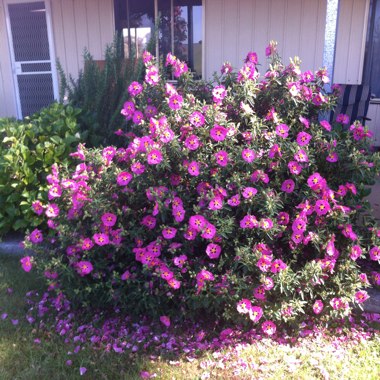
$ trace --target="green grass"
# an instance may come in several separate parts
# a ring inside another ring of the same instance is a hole
[[[113,352],[96,351],[87,347],[77,354],[67,355],[74,347],[70,344],[65,344],[63,338],[51,333],[39,331],[25,320],[27,308],[25,302],[25,292],[34,289],[43,289],[43,285],[32,272],[28,274],[22,271],[18,262],[19,258],[0,255],[0,314],[7,313],[9,318],[0,321],[0,379],[50,380],[71,379],[123,379],[127,380],[140,379],[140,371],[148,371],[157,374],[157,379],[199,379],[203,378],[220,379],[325,379],[363,379],[367,380],[380,378],[380,337],[376,336],[370,340],[356,343],[351,342],[334,345],[330,339],[303,339],[293,346],[276,344],[269,340],[254,343],[250,345],[234,347],[217,353],[207,352],[194,359],[184,356],[176,358],[152,358],[134,354],[117,354]],[[87,373],[81,377],[78,370],[82,366],[87,367]],[[15,326],[11,323],[11,319],[19,319],[19,324]],[[68,359],[73,360],[71,367],[65,364]],[[35,338],[41,338],[41,344],[34,343]],[[13,288],[13,293],[8,295],[7,288]],[[245,367],[245,371],[240,370]]]

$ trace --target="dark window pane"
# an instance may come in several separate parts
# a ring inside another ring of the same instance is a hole
[[[168,52],[173,52],[172,43],[172,29],[171,6],[171,0],[158,0],[159,23],[160,21],[159,30],[159,54],[165,58]]]

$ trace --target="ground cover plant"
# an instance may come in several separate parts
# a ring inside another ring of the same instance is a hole
[[[361,220],[362,213],[369,207],[364,198],[379,169],[379,154],[369,151],[369,131],[358,122],[350,123],[346,115],[340,115],[334,127],[322,115],[330,110],[339,89],[335,87],[333,95],[327,95],[322,88],[328,80],[326,71],[301,71],[298,58],[284,66],[277,55],[276,44],[272,43],[266,50],[272,64],[262,80],[257,72],[257,53],[249,52],[242,68],[236,73],[225,63],[213,86],[203,85],[201,95],[185,64],[169,54],[165,63],[179,80],[176,88],[162,77],[153,57],[148,52],[144,56],[146,71],[144,83],[133,82],[129,87],[130,98],[121,111],[122,115],[134,124],[133,131],[117,131],[118,138],[125,139],[125,147],[117,149],[113,146],[90,150],[81,145],[72,156],[79,160],[76,169],[70,172],[56,164],[49,179],[49,203],[37,201],[33,205],[35,212],[46,217],[50,232],[44,235],[39,229],[32,230],[25,243],[39,253],[22,259],[22,267],[28,272],[35,266],[43,272],[59,297],[65,295],[75,305],[97,307],[116,307],[137,317],[143,315],[159,319],[168,327],[174,317],[197,318],[200,313],[210,320],[228,321],[259,329],[271,337],[285,327],[296,331],[302,324],[326,323],[349,316],[352,306],[363,303],[368,297],[364,287],[379,284],[379,271],[375,265],[371,274],[361,273],[357,260],[364,257],[377,265],[380,257],[380,231],[372,219]]]
[[[0,236],[10,231],[25,231],[27,227],[36,226],[42,224],[42,218],[37,218],[31,207],[32,202],[38,197],[47,201],[48,184],[45,179],[49,174],[52,164],[59,161],[62,166],[68,165],[68,154],[73,151],[81,140],[77,123],[78,110],[55,103],[31,116],[26,118],[22,122],[11,119],[0,119]]]
[[[368,321],[359,323],[353,322],[349,329],[340,324],[328,330],[324,329],[311,331],[304,327],[301,336],[291,336],[281,335],[268,339],[260,330],[248,333],[238,329],[205,330],[201,325],[195,325],[186,333],[185,326],[173,325],[167,327],[161,323],[152,326],[142,321],[133,324],[127,321],[125,315],[115,312],[112,319],[105,324],[85,323],[80,313],[60,304],[50,291],[50,296],[46,296],[46,286],[36,272],[26,273],[18,266],[19,257],[0,255],[0,378],[4,380],[16,379],[31,380],[45,378],[62,379],[123,379],[127,380],[153,378],[168,380],[177,379],[250,379],[254,378],[275,379],[281,378],[294,379],[364,379],[377,379],[380,374],[378,355],[380,344],[379,333],[375,334]],[[125,329],[116,330],[116,326],[123,324]],[[95,320],[98,316],[94,312],[92,316]]]

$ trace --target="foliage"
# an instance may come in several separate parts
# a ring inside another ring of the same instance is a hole
[[[96,146],[110,144],[117,144],[118,140],[114,133],[123,123],[123,118],[120,112],[123,103],[128,95],[127,88],[132,81],[141,79],[144,67],[141,60],[134,57],[128,59],[124,58],[124,40],[116,34],[113,43],[106,47],[104,55],[104,65],[95,60],[86,48],[83,56],[84,62],[84,69],[80,71],[77,79],[66,75],[61,65],[58,62],[58,70],[60,77],[60,98],[64,100],[67,95],[67,100],[72,106],[80,108],[82,111],[79,116],[79,122],[82,134],[88,146]]]
[[[331,97],[324,93],[323,86],[328,79],[325,70],[301,72],[297,58],[286,67],[281,63],[274,42],[267,49],[272,62],[262,81],[257,71],[257,54],[249,53],[242,69],[235,75],[227,63],[222,66],[222,75],[211,90],[202,84],[202,96],[194,96],[192,89],[199,93],[185,64],[169,54],[166,63],[180,79],[176,88],[161,77],[151,54],[143,55],[146,67],[145,84],[133,83],[129,90],[132,99],[124,104],[122,114],[134,123],[134,131],[119,135],[126,138],[125,148],[106,147],[102,150],[88,150],[80,146],[75,156],[81,161],[73,173],[54,167],[52,188],[63,194],[44,206],[52,228],[50,238],[44,241],[40,230],[34,230],[26,241],[42,253],[34,258],[25,258],[24,267],[29,271],[34,263],[50,273],[72,300],[89,305],[116,305],[136,314],[196,316],[200,313],[244,323],[261,323],[266,334],[273,335],[279,322],[294,326],[309,318],[328,318],[348,315],[352,304],[364,302],[368,295],[360,289],[369,285],[366,275],[360,273],[356,260],[363,256],[378,262],[380,255],[380,233],[372,220],[360,224],[360,214],[369,206],[363,199],[380,168],[379,154],[369,151],[369,131],[357,122],[346,128],[347,117],[341,114],[334,129],[327,120],[319,120],[319,114],[331,110],[338,88]]]
[[[53,163],[59,162],[65,167],[68,155],[80,141],[76,120],[79,110],[58,104],[53,104],[21,122],[10,119],[0,119],[0,135],[1,139],[0,148],[0,235],[12,230],[25,230],[27,226],[37,226],[42,222],[42,218],[36,218],[31,208],[32,201],[38,198],[47,200],[46,193],[48,186],[46,182],[46,178]]]

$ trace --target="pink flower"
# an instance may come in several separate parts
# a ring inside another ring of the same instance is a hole
[[[314,303],[312,308],[313,308],[314,313],[318,315],[319,314],[323,311],[324,306],[322,301],[320,300],[316,300]]]
[[[330,304],[334,310],[338,310],[347,308],[348,304],[341,299],[342,298],[335,297],[330,300]]]
[[[292,225],[292,229],[294,233],[303,233],[306,229],[306,224],[307,226],[305,219],[301,218],[296,218],[293,223]]]
[[[170,319],[168,316],[160,316],[160,322],[167,327],[170,327],[171,324]]]
[[[160,163],[163,159],[162,152],[156,149],[152,149],[149,153],[147,157],[147,160],[148,164],[152,165],[156,165]]]
[[[41,231],[37,229],[34,229],[31,233],[29,237],[30,241],[34,244],[37,244],[43,241],[43,236]]]
[[[268,291],[272,289],[274,286],[274,282],[272,278],[270,277],[265,277],[263,280],[263,285],[264,289]]]
[[[214,210],[218,210],[222,208],[223,206],[223,201],[222,197],[218,196],[217,196],[212,199],[211,200],[209,204],[209,209]]]
[[[231,198],[227,200],[228,205],[230,205],[232,207],[237,207],[240,203],[240,198],[239,194],[237,194],[231,197]]]
[[[123,108],[121,111],[121,113],[124,117],[125,115],[126,120],[128,120],[132,119],[132,117],[135,111],[135,106],[133,102],[129,101],[128,101],[124,103]]]
[[[60,211],[59,207],[55,204],[48,204],[46,209],[45,213],[48,218],[55,218],[59,215]]]
[[[133,178],[132,174],[131,174],[127,172],[122,172],[118,174],[116,181],[119,186],[127,186],[132,179]]]
[[[210,135],[213,140],[218,141],[216,142],[222,141],[226,138],[228,130],[224,127],[219,125],[215,125],[210,131]]]
[[[292,193],[295,187],[295,184],[293,180],[292,179],[288,179],[284,181],[281,186],[281,190],[287,193]]]
[[[185,147],[190,150],[193,151],[194,151],[200,146],[200,142],[199,138],[195,135],[189,135],[184,142]]]
[[[286,269],[287,267],[287,266],[282,260],[278,259],[277,259],[273,261],[271,265],[271,272],[274,273],[278,273]]]
[[[145,77],[145,82],[152,86],[154,86],[158,84],[159,80],[159,72],[158,68],[154,66],[150,66],[147,70]]]
[[[252,305],[250,300],[246,299],[241,299],[237,304],[237,311],[241,314],[245,314],[249,313],[250,308],[251,310]]]
[[[199,232],[204,228],[207,222],[205,218],[201,215],[194,215],[189,218],[189,226]]]
[[[376,247],[371,248],[370,252],[369,250],[370,259],[376,261],[380,260],[380,247],[378,246],[374,246]]]
[[[49,188],[48,195],[48,199],[50,200],[54,198],[58,198],[62,195],[62,191],[61,187],[57,184],[55,184]]]
[[[256,157],[255,152],[253,150],[249,149],[244,149],[242,152],[242,156],[243,160],[249,163],[251,163]]]
[[[280,225],[287,225],[289,222],[289,214],[286,212],[281,212],[278,214],[277,223]]]
[[[268,320],[264,322],[261,327],[262,327],[263,332],[267,335],[270,336],[274,335],[276,331],[276,326],[272,321]]]
[[[217,164],[223,167],[227,166],[228,162],[228,154],[226,151],[222,150],[214,154],[214,156],[216,160]]]
[[[306,153],[303,149],[299,149],[297,153],[294,155],[294,159],[298,162],[308,162],[308,157]]]
[[[255,216],[251,215],[246,215],[240,222],[240,227],[243,229],[251,229],[255,228],[259,226],[259,224]]]
[[[185,255],[181,255],[179,256],[174,258],[173,261],[174,265],[180,268],[182,268],[186,262],[187,260],[187,256]]]
[[[249,318],[255,323],[256,323],[260,320],[263,315],[263,310],[261,307],[257,306],[252,306],[249,310]]]
[[[176,222],[182,222],[184,219],[186,211],[181,207],[177,207],[179,208],[173,209],[172,214]]]
[[[298,145],[302,146],[307,145],[310,141],[312,137],[311,135],[305,132],[299,132],[297,136],[296,142],[297,140]]]
[[[172,227],[167,227],[163,229],[162,234],[165,239],[172,239],[176,236],[177,230],[176,228]]]
[[[130,168],[132,172],[138,175],[139,175],[143,174],[145,170],[145,166],[141,163],[137,161],[138,162],[133,163]],[[124,173],[126,173],[125,171]],[[128,172],[127,174],[129,174]],[[132,176],[131,177],[132,179]]]
[[[222,85],[218,85],[220,86],[217,86],[212,90],[213,100],[216,104],[220,105],[227,94],[227,92],[224,86]]]
[[[33,211],[38,215],[41,215],[43,212],[43,206],[41,202],[40,201],[36,201],[32,203],[32,207]]]
[[[314,208],[315,212],[320,216],[325,215],[331,210],[331,208],[329,204],[326,200],[318,200],[315,205]]]
[[[327,120],[324,120],[320,121],[321,126],[326,130],[329,131],[333,130],[332,129],[332,128],[330,124]]]
[[[117,220],[117,218],[115,214],[111,213],[106,213],[102,215],[101,219],[105,227],[106,226],[111,227],[115,225]]]
[[[128,280],[130,278],[131,274],[129,270],[126,270],[121,276],[121,280],[124,281]]]
[[[82,242],[82,243],[81,247],[83,251],[86,251],[91,249],[94,245],[93,241],[89,238],[85,238]]]
[[[32,270],[32,266],[31,257],[29,256],[25,256],[27,257],[23,257],[20,261],[22,267],[25,272],[30,272],[31,268]]]
[[[93,265],[88,261],[81,261],[76,264],[77,270],[80,276],[84,276],[92,272],[93,268]]]
[[[254,297],[259,300],[265,300],[265,289],[263,285],[259,285],[261,286],[256,287],[253,292]]]
[[[346,125],[347,124],[349,124],[350,120],[349,116],[345,114],[338,114],[336,118],[336,122]]]
[[[175,95],[170,96],[168,100],[169,106],[172,110],[177,110],[181,108],[182,108],[183,103],[183,99],[181,95],[177,94],[173,94]]]
[[[94,240],[97,245],[102,246],[109,244],[109,238],[107,234],[101,233],[97,233],[99,234],[94,234],[93,237]]]
[[[259,223],[260,228],[262,228],[264,230],[268,230],[272,229],[273,225],[273,223],[271,219],[269,218],[262,218]]]
[[[276,134],[281,137],[284,138],[288,137],[289,127],[285,124],[279,124],[276,128]]]
[[[144,120],[144,116],[142,112],[137,110],[133,113],[132,120],[134,124],[138,125],[142,124],[143,120]]]
[[[206,252],[207,256],[211,259],[218,259],[221,253],[221,247],[218,245],[213,243],[209,243],[206,248]]]
[[[191,162],[190,162],[187,169],[188,169],[188,173],[192,176],[198,176],[200,173],[200,166],[198,162],[194,161],[193,161]]]
[[[139,83],[135,81],[128,86],[128,91],[130,95],[131,96],[133,97],[138,95],[139,94],[143,91],[143,86]]]
[[[155,228],[156,224],[156,218],[150,215],[147,215],[142,219],[141,224],[151,230]]]
[[[195,111],[189,116],[189,120],[192,125],[198,128],[204,125],[205,121],[205,117],[204,116],[201,112]]]
[[[242,194],[245,199],[249,199],[255,196],[257,193],[258,192],[256,188],[252,187],[245,187],[243,190]]]
[[[338,154],[335,152],[331,152],[326,158],[327,161],[332,163],[337,162],[339,158],[338,159]]]
[[[291,239],[294,243],[299,244],[303,241],[304,237],[303,233],[294,233],[291,235]]]
[[[365,291],[359,291],[355,293],[355,301],[358,303],[362,303],[366,301],[369,297],[368,293]]]
[[[102,152],[102,156],[105,160],[107,165],[111,162],[116,153],[116,149],[115,148],[110,146],[111,147],[108,147],[104,148]]]
[[[288,167],[291,174],[299,175],[302,171],[302,167],[298,162],[294,161],[290,161],[288,164]]]
[[[314,191],[317,191],[325,188],[326,186],[326,181],[319,173],[315,172],[308,178],[307,183],[310,188]]]
[[[202,231],[201,237],[205,239],[213,239],[216,233],[216,227],[212,224],[208,222],[206,222],[205,226]]]

